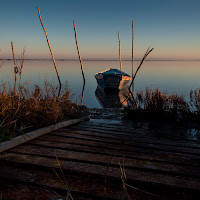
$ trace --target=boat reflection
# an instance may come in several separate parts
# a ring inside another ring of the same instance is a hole
[[[128,88],[121,90],[105,90],[98,86],[97,87],[95,93],[95,95],[98,101],[103,108],[120,108],[124,107],[127,103],[128,102],[127,98],[130,94],[129,90]]]

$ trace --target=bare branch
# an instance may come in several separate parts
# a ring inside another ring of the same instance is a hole
[[[39,7],[37,7],[38,11],[38,13],[41,24],[42,27],[46,36],[47,43],[51,54],[54,65],[57,75],[60,86],[59,92],[58,96],[59,96],[61,88],[62,84],[61,86],[61,83],[59,75],[57,68],[57,67],[53,53],[53,52],[50,45],[47,33],[43,24],[40,13]]]

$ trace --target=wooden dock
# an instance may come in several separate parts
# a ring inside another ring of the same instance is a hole
[[[67,199],[73,199],[69,195],[69,189],[74,200],[78,199],[83,200],[88,199],[110,199],[114,200],[123,199],[150,199],[154,200],[159,199],[200,199],[200,141],[186,140],[180,140],[165,138],[157,138],[153,132],[144,128],[138,128],[132,129],[122,124],[103,122],[94,121],[84,122],[79,124],[60,129],[18,146],[0,154],[0,193],[5,200],[20,200]]]

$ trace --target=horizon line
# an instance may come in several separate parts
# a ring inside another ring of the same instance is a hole
[[[152,59],[146,59],[146,61],[200,61],[200,57],[199,59],[191,59],[185,58],[187,59],[175,58],[156,58]],[[96,59],[87,58],[89,59],[85,58],[87,59],[81,59],[84,61],[119,61],[119,59],[113,58],[106,58],[108,59],[100,58],[94,58]],[[53,59],[49,58],[26,58],[23,60],[38,61],[36,60],[42,61],[46,61],[48,60],[49,61]],[[71,59],[67,58],[59,58],[54,60],[59,61],[79,61],[79,59],[75,58],[73,59],[72,57]],[[0,58],[0,60],[14,60],[13,58]],[[122,59],[122,61],[132,61],[132,59]],[[135,61],[141,61],[141,59],[137,59],[139,58],[135,59],[133,60]],[[17,58],[15,60],[21,60],[23,59]]]

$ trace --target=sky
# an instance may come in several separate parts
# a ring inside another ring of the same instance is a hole
[[[51,58],[44,33],[40,23],[37,11],[37,6],[39,6],[43,23],[48,34],[49,39],[54,55],[56,59],[78,59],[74,35],[73,24],[73,20],[75,20],[80,52],[83,59],[118,59],[118,30],[120,33],[122,59],[131,59],[132,35],[132,26],[131,22],[134,21],[134,59],[140,59],[150,45],[154,50],[149,57],[152,59],[200,59],[200,14],[199,10],[200,6],[200,1],[196,0],[145,0],[141,1],[137,0],[102,0],[100,1],[94,0],[1,0],[0,25],[0,58],[12,58],[11,45],[13,41],[16,57],[20,57],[24,47],[26,49],[25,58],[32,59]]]

